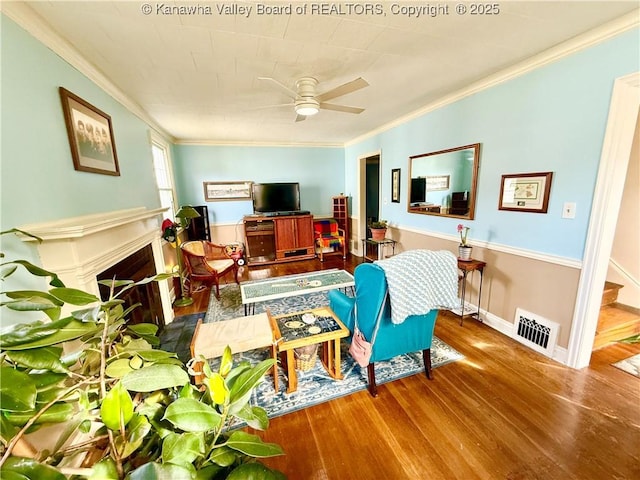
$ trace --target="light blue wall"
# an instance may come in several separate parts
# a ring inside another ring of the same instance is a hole
[[[150,147],[148,126],[79,72],[5,16],[0,14],[1,30],[1,72],[0,223],[2,231],[22,225],[95,213],[138,207],[158,208],[160,204],[154,178]],[[76,171],[73,165],[58,88],[63,86],[111,116],[113,125],[121,176],[112,176]],[[14,236],[0,236],[1,249],[9,259],[21,258],[40,264],[34,244],[22,242]],[[24,285],[20,284],[28,279],[14,276],[5,288],[34,288],[33,284]],[[12,323],[4,312],[3,325]]]
[[[412,121],[345,148],[346,174],[346,191],[356,192],[357,158],[381,149],[383,197],[389,200],[391,168],[402,168],[401,203],[383,203],[381,216],[395,224],[415,229],[453,235],[460,220],[406,213],[408,185],[408,156],[475,143],[482,143],[475,221],[463,222],[471,227],[469,238],[575,259],[582,259],[613,83],[615,79],[640,69],[639,30],[634,30],[620,35],[608,41],[427,114]],[[498,210],[501,174],[553,171],[553,177],[548,214],[514,212]],[[577,202],[576,219],[561,219],[563,202]]]
[[[254,147],[232,146],[198,146],[176,145],[173,150],[174,162],[174,171],[180,204],[207,205],[211,223],[228,223],[239,222],[244,215],[253,213],[252,201],[228,201],[204,202],[203,181],[251,181],[260,183],[269,182],[300,182],[301,209],[308,210],[317,215],[326,215],[331,213],[331,197],[343,192],[345,182],[343,148],[305,147]]]
[[[155,209],[160,206],[154,177],[149,138],[149,127],[87,78],[5,16],[1,16],[1,74],[2,109],[1,182],[1,223],[3,229],[23,224],[142,206]],[[63,86],[111,116],[120,168],[121,176],[110,176],[74,170],[58,88]]]

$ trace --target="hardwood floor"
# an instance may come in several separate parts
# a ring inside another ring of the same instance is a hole
[[[284,472],[290,480],[377,479],[640,479],[640,379],[613,367],[611,363],[640,352],[640,345],[615,344],[594,352],[590,366],[582,370],[573,370],[544,357],[480,323],[470,320],[461,327],[456,317],[445,312],[436,323],[436,335],[465,355],[463,360],[435,369],[433,381],[417,375],[379,386],[379,395],[374,399],[365,391],[274,419],[267,431],[259,433],[264,440],[281,444],[286,456],[264,460],[267,464]],[[243,272],[243,279],[291,273],[321,268],[319,260],[274,266]],[[196,303],[180,314],[205,310],[209,290],[197,294]],[[338,267],[352,270],[360,260],[355,258],[343,264],[325,262],[324,268]]]

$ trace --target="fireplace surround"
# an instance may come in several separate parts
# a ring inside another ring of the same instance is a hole
[[[148,210],[145,206],[131,209],[127,209],[20,226],[19,228],[43,239],[37,245],[42,267],[57,274],[67,287],[77,288],[101,296],[97,278],[102,273],[141,249],[151,246],[156,272],[160,273],[166,271],[161,235],[161,225],[164,208]],[[173,320],[173,314],[168,281],[158,282],[160,299],[165,325]],[[23,241],[34,243],[34,239],[24,236]]]

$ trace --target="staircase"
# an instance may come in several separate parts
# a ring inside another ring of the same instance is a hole
[[[593,346],[593,350],[601,348],[609,344],[640,333],[640,310],[618,303],[617,304],[618,291],[624,286],[615,283],[606,281],[603,292],[600,313]]]

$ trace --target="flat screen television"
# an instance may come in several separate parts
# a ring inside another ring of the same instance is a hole
[[[411,178],[411,187],[410,204],[422,203],[426,202],[426,177],[419,177],[417,178]]]
[[[300,194],[299,183],[295,182],[287,183],[254,183],[252,186],[253,203],[254,213],[260,213],[295,212],[300,210]]]

